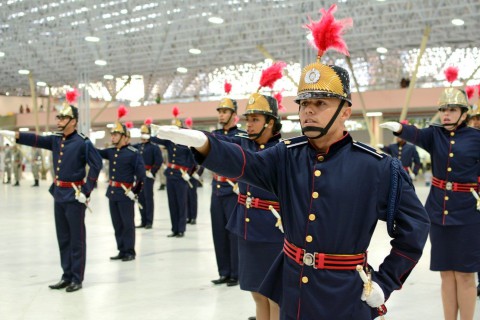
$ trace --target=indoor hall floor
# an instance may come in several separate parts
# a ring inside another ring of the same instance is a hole
[[[199,202],[198,221],[196,225],[188,225],[185,238],[167,238],[170,228],[166,191],[157,191],[158,181],[155,186],[155,220],[152,230],[137,229],[136,260],[130,262],[112,261],[108,258],[117,254],[112,225],[110,219],[105,191],[107,185],[104,177],[100,180],[98,189],[93,192],[91,204],[94,213],[87,213],[87,266],[82,290],[72,293],[48,289],[48,285],[58,282],[62,274],[60,266],[53,217],[53,200],[48,191],[49,181],[40,181],[41,188],[32,188],[31,174],[27,173],[19,188],[1,184],[0,192],[0,320],[21,319],[85,319],[100,320],[104,319],[227,320],[245,320],[254,314],[254,303],[249,293],[242,291],[237,287],[215,286],[209,281],[218,277],[210,226],[210,184],[198,189]],[[443,319],[440,294],[440,274],[428,271],[430,246],[427,242],[424,255],[412,273],[401,291],[394,292],[387,304],[389,311],[385,318],[389,320]],[[379,223],[369,250],[369,261],[375,268],[389,251],[389,239],[384,223]],[[422,182],[417,182],[417,191],[423,202],[429,190]],[[480,308],[477,301],[476,319],[480,319]],[[135,223],[139,223],[138,212]]]

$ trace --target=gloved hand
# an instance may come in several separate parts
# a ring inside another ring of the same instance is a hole
[[[402,126],[400,123],[396,122],[386,122],[379,125],[382,128],[390,130],[396,133],[398,133],[401,131],[402,127]]]
[[[204,146],[208,139],[206,135],[203,132],[195,130],[178,128],[177,126],[158,126],[151,124],[152,135],[154,133],[158,138],[163,139],[169,140],[177,144],[183,145],[191,147],[198,148]]]
[[[146,176],[151,179],[154,179],[155,178],[151,172],[152,171],[148,170],[146,172]]]
[[[190,176],[187,172],[183,172],[182,174],[182,178],[186,181],[189,182],[191,177]]]
[[[235,183],[233,187],[233,191],[238,195],[239,194],[239,190],[238,183]]]
[[[194,172],[192,175],[193,178],[199,181],[201,181],[201,177],[199,176],[197,172]]]
[[[15,138],[16,133],[15,131],[5,130],[0,130],[0,135],[2,135],[9,138]]]
[[[135,201],[136,197],[136,196],[130,189],[127,193],[126,191],[126,196],[129,198],[133,201]]]
[[[412,181],[414,181],[416,177],[416,176],[413,172],[409,171],[409,175]]]
[[[376,282],[372,281],[371,284],[372,289],[369,295],[367,297],[365,294],[365,289],[363,292],[361,298],[361,300],[366,302],[369,306],[373,308],[377,308],[381,306],[385,303],[385,298],[383,290],[381,288]]]
[[[87,198],[83,192],[80,192],[76,194],[75,197],[76,200],[81,203],[85,203],[87,202]]]
[[[376,145],[377,149],[381,149],[384,148],[384,144],[378,144]]]

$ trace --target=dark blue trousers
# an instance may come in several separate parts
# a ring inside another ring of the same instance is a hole
[[[189,187],[186,181],[181,178],[172,177],[174,178],[167,177],[167,192],[172,228],[172,233],[184,233],[186,229],[187,209],[188,191]]]
[[[141,225],[153,224],[154,212],[154,199],[153,197],[154,179],[146,177],[144,181],[143,187],[139,194],[139,202],[144,209],[139,209],[141,216]]]
[[[112,222],[114,229],[117,246],[119,252],[121,256],[130,255],[135,255],[135,236],[134,213],[134,201],[115,201],[109,200],[110,211]]]
[[[236,236],[228,231],[226,228],[227,223],[233,213],[235,207],[237,202],[237,195],[233,194],[225,196],[217,196],[212,193],[211,202],[211,215],[213,239],[219,275],[238,279],[238,240]]]
[[[54,208],[55,222],[57,238],[60,252],[61,264],[63,271],[62,279],[70,282],[83,283],[86,260],[86,239],[85,216],[86,205],[74,200],[73,202],[54,202]]]

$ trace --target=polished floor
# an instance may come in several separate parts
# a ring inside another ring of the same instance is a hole
[[[83,290],[72,293],[48,289],[48,285],[60,280],[61,272],[53,219],[53,201],[48,192],[49,181],[41,181],[41,188],[32,188],[32,177],[26,172],[20,187],[2,184],[0,190],[0,319],[6,320],[17,319],[97,319],[234,320],[245,320],[254,314],[254,304],[248,292],[241,291],[238,287],[215,286],[209,281],[218,277],[215,260],[209,217],[210,187],[198,188],[199,210],[198,225],[188,226],[185,238],[167,238],[170,228],[166,191],[155,191],[156,208],[154,225],[152,230],[137,229],[137,259],[131,262],[110,261],[109,257],[117,253],[105,194],[106,182],[100,182],[98,190],[93,193],[91,205],[94,213],[87,213],[87,265]],[[387,304],[389,311],[385,318],[390,320],[443,319],[441,303],[439,274],[428,271],[429,257],[429,243],[423,257],[407,281],[402,290],[394,293]],[[389,242],[384,223],[379,223],[369,250],[369,261],[376,267],[389,250]],[[417,191],[422,201],[429,191],[422,181],[417,181]],[[480,319],[480,308],[477,302],[476,319]]]

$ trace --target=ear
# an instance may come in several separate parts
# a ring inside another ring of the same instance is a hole
[[[341,119],[344,121],[349,119],[352,113],[352,108],[350,107],[344,107],[342,112],[341,115]]]

